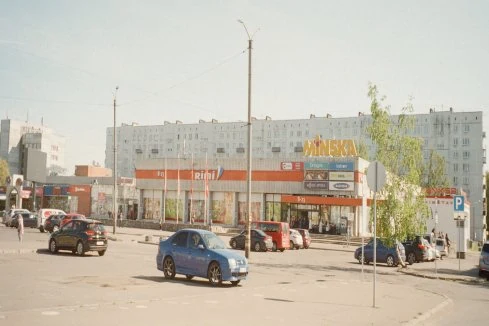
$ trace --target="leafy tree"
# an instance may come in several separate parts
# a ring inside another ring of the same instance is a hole
[[[440,155],[437,151],[431,149],[430,157],[424,172],[425,176],[425,181],[423,182],[423,186],[434,190],[434,195],[443,195],[443,188],[449,188],[449,183],[448,178],[446,172],[446,166],[444,157]]]
[[[6,160],[0,159],[0,184],[5,184],[6,177],[10,175],[9,166],[8,168],[8,163]]]
[[[364,141],[359,141],[356,146],[357,146],[357,155],[362,158],[366,160],[369,160],[369,156],[367,147]]]
[[[489,225],[489,213],[488,215],[489,209],[489,199],[488,201],[489,195],[489,172],[486,172],[486,197],[485,195],[486,201],[486,220],[484,232],[487,232],[487,229]]]
[[[390,116],[389,107],[384,105],[385,98],[378,99],[378,91],[376,85],[369,85],[368,95],[371,101],[372,124],[367,127],[367,133],[376,146],[375,159],[381,162],[385,167],[388,174],[387,182],[380,194],[383,199],[377,203],[377,235],[386,239],[391,244],[396,240],[402,240],[426,230],[426,221],[429,216],[430,212],[421,187],[423,167],[422,144],[421,139],[410,136],[410,132],[414,127],[413,116],[407,115],[414,110],[411,103],[407,105],[396,119]],[[371,210],[371,217],[373,220],[373,210]]]

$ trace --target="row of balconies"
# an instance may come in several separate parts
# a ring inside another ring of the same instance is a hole
[[[281,152],[281,147],[272,147],[271,150],[272,153],[277,153]],[[303,151],[303,147],[299,146],[295,146],[297,147],[294,147],[294,152],[299,153]],[[226,153],[225,148],[221,147],[220,147],[216,149],[216,153]],[[239,148],[236,148],[236,153],[245,153],[245,148],[241,147],[237,147]],[[154,148],[150,150],[152,154],[158,154],[159,152],[158,148]],[[143,150],[139,148],[138,148],[134,150],[136,154],[142,154]]]

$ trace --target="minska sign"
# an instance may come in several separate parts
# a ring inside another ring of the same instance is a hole
[[[303,151],[304,156],[325,156],[338,157],[353,156],[357,156],[356,146],[353,140],[338,140],[334,139],[326,140],[322,140],[319,135],[312,140],[307,140],[304,142]]]

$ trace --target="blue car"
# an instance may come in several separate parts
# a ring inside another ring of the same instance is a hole
[[[165,278],[169,279],[173,279],[176,274],[184,274],[190,281],[194,276],[207,278],[213,286],[221,285],[223,281],[229,281],[236,287],[242,279],[246,279],[248,272],[248,263],[246,258],[240,254],[227,248],[223,241],[215,234],[209,231],[197,229],[181,229],[167,239],[160,241],[156,258],[157,269],[163,271]]]
[[[400,261],[399,256],[397,252],[396,245],[399,249],[399,252],[403,261],[406,262],[405,249],[403,244],[397,241],[393,246],[387,246],[381,239],[377,239],[376,255],[376,259],[377,263],[386,263],[390,267],[399,265]],[[366,265],[373,261],[374,245],[373,239],[369,243],[364,246],[364,256],[363,261]],[[360,247],[355,250],[354,257],[360,263],[362,263],[362,247]]]

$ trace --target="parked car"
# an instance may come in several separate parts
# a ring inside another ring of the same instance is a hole
[[[489,241],[486,241],[483,245],[481,249],[481,253],[479,259],[479,276],[488,276],[488,280],[489,278]]]
[[[108,247],[108,239],[104,224],[99,221],[90,219],[73,219],[64,224],[61,228],[50,235],[49,242],[49,251],[54,254],[61,250],[69,250],[82,257],[87,251],[97,251],[100,256],[104,255]]]
[[[59,230],[61,222],[63,216],[66,216],[63,214],[59,214],[55,215],[52,215],[45,219],[43,227],[43,230],[52,233],[50,232],[55,232],[58,230]]]
[[[39,210],[37,214],[38,218],[38,227],[41,233],[46,231],[44,228],[45,222],[48,217],[54,215],[62,215],[60,214],[66,215],[66,214],[63,210],[50,208],[43,208]]]
[[[207,278],[213,286],[221,285],[223,281],[229,281],[236,286],[248,276],[248,263],[246,258],[242,255],[233,250],[227,249],[223,241],[214,233],[206,230],[194,229],[181,229],[168,238],[159,242],[158,251],[156,258],[156,265],[157,269],[163,271],[165,278],[169,279],[173,279],[176,274],[184,274],[189,281],[195,276],[200,277]]]
[[[448,252],[448,247],[445,239],[439,238],[437,238],[436,241],[436,249],[439,253],[440,254],[440,258],[443,259],[444,255],[446,257],[448,257],[449,253]]]
[[[312,241],[311,237],[308,230],[306,229],[295,229],[301,234],[303,241],[303,247],[304,249],[308,249],[309,248]]]
[[[289,231],[290,228],[289,223],[285,222],[269,221],[252,221],[252,228],[259,229],[263,231],[268,235],[272,237],[273,245],[273,251],[279,250],[282,252],[285,250],[290,248],[290,244]]]
[[[8,228],[10,225],[13,217],[18,213],[29,213],[29,210],[25,209],[11,209],[7,211],[4,218],[4,223]]]
[[[29,213],[24,212],[19,214],[23,217],[23,222],[24,228],[37,228],[37,217],[35,214],[28,212]],[[18,213],[11,219],[10,223],[10,227],[18,228],[18,219],[19,213]]]
[[[390,267],[398,265],[400,261],[398,256],[397,247],[399,251],[402,259],[404,262],[406,259],[404,246],[398,241],[392,246],[388,246],[384,243],[387,241],[377,238],[376,257],[377,263],[386,263]],[[364,247],[364,258],[362,259],[362,247],[357,248],[354,253],[354,258],[360,262],[361,264],[363,259],[364,264],[368,264],[373,261],[374,251],[374,243],[372,238]]]
[[[250,229],[251,241],[250,245],[252,250],[259,251],[265,251],[272,250],[273,244],[271,236],[266,235],[264,232],[258,229]],[[234,249],[245,249],[246,229],[238,235],[231,238],[229,242],[230,246]]]
[[[300,249],[302,246],[303,248],[303,240],[302,236],[298,231],[294,229],[290,229],[289,231],[290,243],[290,249]]]
[[[61,227],[68,222],[75,219],[86,219],[86,217],[82,214],[73,213],[69,213],[62,216],[60,223],[60,227]]]

